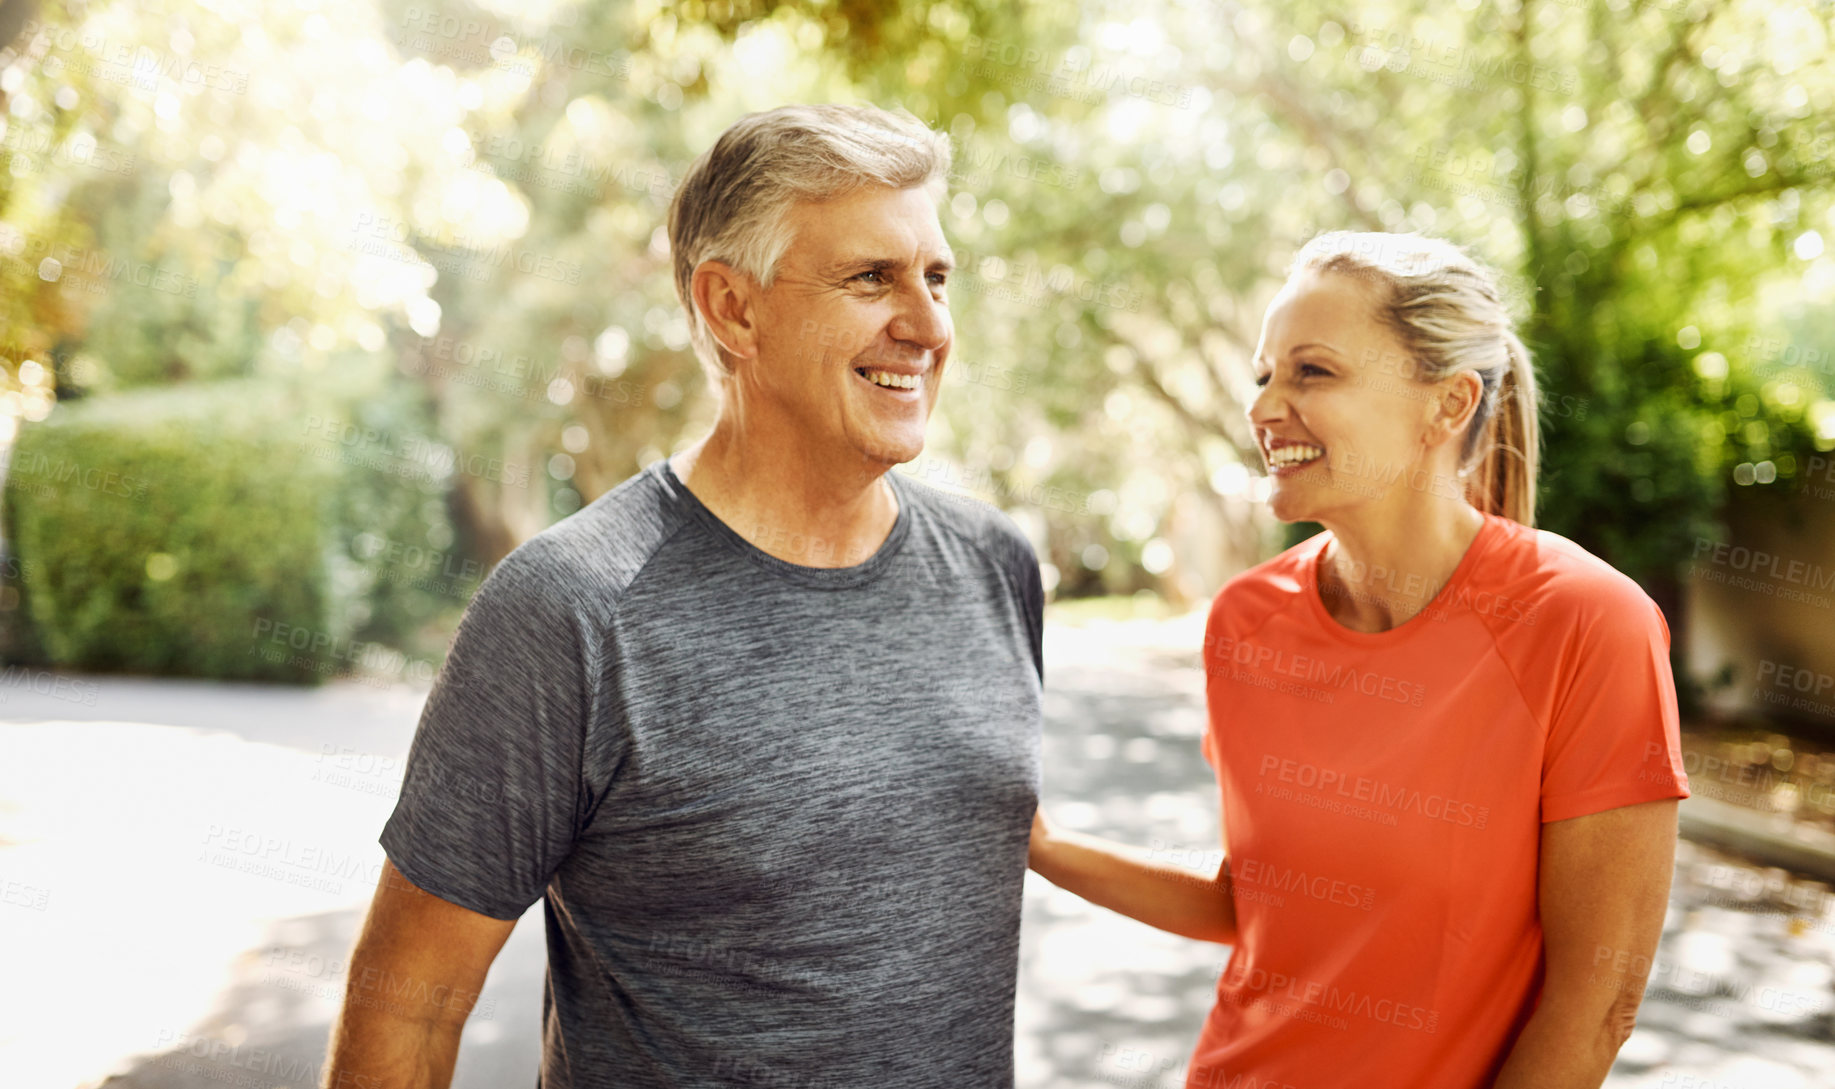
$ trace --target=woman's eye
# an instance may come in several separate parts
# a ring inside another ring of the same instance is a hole
[[[1303,376],[1326,376],[1331,373],[1324,368],[1313,364],[1301,364],[1300,370]]]
[[[1258,388],[1266,386],[1271,376],[1271,372],[1255,376],[1254,383]]]

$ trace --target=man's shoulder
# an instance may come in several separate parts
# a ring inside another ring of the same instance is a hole
[[[1038,560],[1030,540],[1010,515],[993,505],[973,496],[949,491],[894,469],[887,475],[897,477],[900,498],[909,500],[922,509],[928,520],[942,531],[970,544],[992,557],[1015,568],[1036,567]]]
[[[565,588],[570,599],[612,605],[655,554],[681,526],[685,515],[651,467],[636,473],[585,506],[531,536],[506,555],[492,574],[503,573],[523,586]]]

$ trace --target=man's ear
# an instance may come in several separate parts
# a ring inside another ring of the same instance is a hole
[[[706,260],[696,266],[691,279],[691,293],[696,308],[719,347],[735,359],[752,359],[758,351],[758,329],[756,307],[759,287],[750,276],[720,261]]]

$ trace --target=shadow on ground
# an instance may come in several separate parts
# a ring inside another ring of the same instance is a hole
[[[362,919],[361,911],[350,910],[293,918],[271,926],[263,946],[240,955],[231,967],[216,1009],[173,1041],[170,1048],[138,1061],[127,1074],[110,1077],[101,1083],[107,1089],[198,1089],[231,1085],[311,1089],[319,1084],[331,1027],[342,1000],[347,961]],[[493,967],[464,1033],[453,1089],[491,1089],[532,1084],[539,1056],[540,999],[545,961],[539,905],[520,921]]]

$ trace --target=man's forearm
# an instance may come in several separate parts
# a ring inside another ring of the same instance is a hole
[[[414,1017],[384,1008],[384,1000],[366,991],[354,980],[347,988],[345,1002],[333,1034],[322,1089],[450,1089],[463,1027],[463,1014],[455,1020],[451,1015]]]
[[[1168,932],[1199,940],[1227,943],[1235,940],[1234,904],[1224,879],[1228,860],[1221,864],[1218,875],[1210,876],[1173,864],[1144,859],[1141,850],[1082,833],[1059,830],[1034,853],[1031,867],[1047,880],[1091,902]]]

